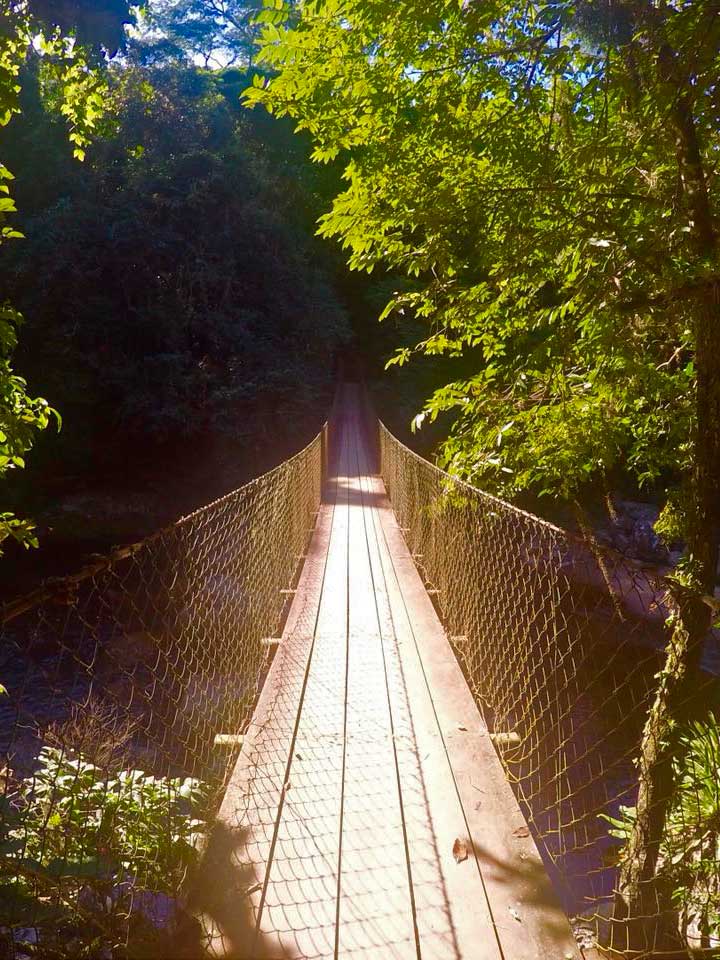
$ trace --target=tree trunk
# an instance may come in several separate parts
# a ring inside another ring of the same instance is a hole
[[[703,641],[711,624],[711,609],[702,596],[712,594],[715,586],[720,528],[720,314],[715,291],[711,302],[698,307],[696,362],[698,373],[697,398],[697,423],[694,464],[694,508],[688,545],[693,581],[691,589],[677,585],[673,592],[672,632],[668,644],[666,661],[644,730],[638,766],[637,819],[625,853],[614,914],[613,945],[617,949],[642,952],[677,947],[677,934],[672,907],[655,877],[666,818],[674,787],[673,760],[678,758],[677,728],[689,718],[695,698]]]
[[[702,596],[714,594],[720,537],[720,282],[712,279],[698,296],[694,306],[695,363],[697,372],[695,434],[693,441],[692,506],[688,536],[689,586],[675,588],[672,627],[665,664],[644,731],[638,765],[637,815],[621,869],[612,927],[612,944],[616,949],[640,953],[678,947],[678,924],[670,897],[657,874],[659,852],[674,788],[673,762],[678,756],[678,727],[687,719],[696,689],[702,644],[711,623],[711,609]],[[712,276],[717,267],[717,243],[693,113],[692,92],[687,82],[674,76],[676,60],[671,51],[661,49],[658,61],[663,82],[673,84],[671,113],[676,141],[676,153],[692,228],[692,237],[698,264]]]
[[[686,592],[683,597],[675,596],[676,610],[664,668],[660,677],[658,689],[644,729],[638,767],[638,795],[634,827],[625,851],[620,876],[611,931],[613,948],[625,952],[645,953],[650,951],[679,948],[676,913],[668,892],[657,877],[658,858],[674,786],[673,761],[678,755],[677,731],[691,709],[703,639],[709,626],[709,608],[695,595]]]

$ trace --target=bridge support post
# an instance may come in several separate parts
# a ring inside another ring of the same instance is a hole
[[[322,425],[321,434],[321,490],[327,480],[328,474],[328,423],[326,422]]]

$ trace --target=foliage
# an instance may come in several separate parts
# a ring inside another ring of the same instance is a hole
[[[296,449],[298,430],[309,434],[322,421],[331,389],[332,367],[326,360],[349,335],[348,323],[337,293],[332,259],[322,255],[313,231],[321,184],[289,126],[241,110],[236,99],[248,76],[234,69],[213,74],[173,63],[150,69],[136,64],[131,50],[130,61],[110,74],[114,127],[97,139],[85,165],[75,170],[63,151],[52,116],[42,109],[42,88],[27,82],[24,114],[6,147],[26,173],[18,178],[26,240],[3,259],[13,298],[28,316],[23,343],[23,362],[33,382],[41,384],[63,410],[64,430],[59,450],[44,444],[53,462],[42,461],[44,482],[56,471],[88,477],[100,462],[108,472],[159,468],[170,459],[179,458],[186,474],[189,444],[214,473],[214,496],[234,482],[212,462],[212,446],[220,436],[225,454],[257,448],[277,462],[285,450]]]
[[[679,736],[685,750],[674,763],[677,788],[666,822],[662,840],[658,873],[661,880],[669,886],[686,935],[692,923],[702,936],[720,938],[720,726],[714,717],[707,721],[690,723]],[[605,817],[612,827],[609,834],[626,844],[631,835],[636,817],[635,807],[620,806],[618,817]]]
[[[0,477],[10,470],[25,467],[24,454],[32,445],[34,431],[46,427],[51,416],[56,414],[41,397],[33,399],[27,394],[25,381],[14,373],[9,361],[16,344],[16,329],[21,317],[8,303],[0,306]],[[0,543],[10,535],[25,546],[36,545],[32,522],[15,517],[9,512],[1,512],[0,517]]]
[[[202,64],[205,68],[235,65],[250,66],[253,61],[258,30],[253,18],[262,6],[262,0],[157,0],[144,9],[140,26],[142,42],[138,51],[145,61],[167,60],[174,57]]]
[[[112,775],[79,757],[72,758],[62,749],[44,746],[38,759],[39,766],[35,774],[19,782],[15,790],[0,801],[0,878],[21,876],[20,886],[5,886],[3,923],[19,926],[48,925],[47,936],[66,935],[75,924],[90,923],[81,938],[122,936],[134,903],[141,902],[144,891],[175,896],[198,859],[198,841],[204,826],[207,798],[205,785],[192,778],[155,777],[135,769],[124,769]]]
[[[28,7],[33,19],[45,33],[59,31],[60,34],[75,37],[84,48],[93,52],[100,50],[106,51],[112,56],[125,46],[126,37],[125,24],[135,23],[129,0],[64,0],[60,3],[55,0],[30,0]],[[11,4],[11,8],[17,8],[20,4]]]
[[[590,4],[438,3],[326,0],[304,4],[298,24],[285,26],[290,9],[267,3],[261,60],[279,72],[271,78],[256,77],[246,101],[292,117],[314,137],[316,160],[345,157],[347,187],[321,222],[321,233],[341,240],[355,269],[371,271],[381,265],[406,274],[411,283],[389,302],[383,315],[404,314],[425,322],[426,336],[394,358],[401,365],[416,353],[456,358],[464,374],[436,391],[424,409],[430,421],[443,411],[453,412],[456,425],[440,459],[452,472],[510,495],[524,489],[572,497],[588,481],[621,469],[648,484],[688,468],[694,393],[692,298],[715,268],[694,256],[687,198],[679,188],[675,136],[667,121],[673,92],[657,80],[657,37],[638,13],[646,5],[628,3],[593,11]],[[703,3],[675,7],[662,26],[679,58],[692,51],[693,111],[704,158],[717,149],[717,21]],[[634,40],[621,50],[613,8],[629,19]]]
[[[65,118],[76,157],[83,158],[86,145],[103,113],[103,80],[98,67],[104,49],[115,52],[122,43],[125,23],[132,20],[126,0],[73,0],[59,5],[44,0],[34,0],[26,4],[5,0],[0,5],[0,128],[20,112],[23,66],[32,50],[39,49],[43,57],[43,69],[48,87],[53,89],[58,111]],[[0,302],[0,480],[11,470],[24,467],[24,456],[31,447],[36,431],[46,428],[53,412],[45,401],[28,396],[25,380],[14,373],[11,364],[20,316],[9,304]],[[0,162],[0,246],[23,236],[7,219],[17,211],[8,186],[14,175]],[[3,510],[0,514],[0,543],[10,536],[27,546],[35,543],[32,523]]]

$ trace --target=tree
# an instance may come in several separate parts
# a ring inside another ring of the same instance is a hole
[[[252,64],[258,30],[253,18],[262,6],[262,0],[158,0],[147,8],[143,22],[147,53],[156,48],[165,56],[173,50],[192,61],[202,63],[205,68],[217,68],[237,64],[247,67]]]
[[[98,68],[103,58],[103,51],[115,53],[122,43],[125,24],[132,20],[126,0],[65,0],[61,3],[37,0],[26,3],[4,0],[0,4],[0,126],[5,126],[20,110],[22,87],[18,80],[30,50],[42,48],[44,81],[49,95],[70,126],[70,136],[77,157],[82,158],[85,146],[103,112],[102,81]],[[17,331],[22,316],[6,301],[0,300],[0,478],[25,464],[24,455],[31,448],[36,431],[46,428],[54,412],[45,400],[28,396],[26,382],[12,370],[11,361],[17,342]],[[0,244],[20,238],[21,234],[7,219],[17,211],[9,190],[14,174],[0,162]],[[17,518],[7,510],[0,513],[0,545],[9,535],[25,545],[34,543],[32,522]]]
[[[617,471],[668,491],[661,525],[685,536],[688,550],[674,587],[676,611],[668,658],[645,731],[640,761],[637,813],[622,874],[617,914],[626,924],[631,948],[642,950],[672,939],[660,920],[655,875],[679,744],[677,730],[691,696],[694,670],[711,617],[720,535],[720,278],[718,273],[716,157],[719,138],[720,15],[715,0],[686,4],[640,0],[529,4],[500,0],[446,0],[430,5],[420,0],[307,0],[298,23],[288,21],[291,8],[273,0],[264,11],[261,59],[278,75],[255,80],[246,100],[292,118],[314,138],[317,161],[345,158],[347,187],[320,222],[323,235],[340,239],[355,269],[372,271],[377,265],[406,273],[409,282],[382,314],[403,313],[426,322],[427,334],[415,347],[401,349],[394,361],[403,364],[416,353],[450,357],[475,370],[435,391],[416,423],[450,410],[456,421],[439,459],[451,472],[511,497],[523,490],[578,500],[590,481],[607,487]]]

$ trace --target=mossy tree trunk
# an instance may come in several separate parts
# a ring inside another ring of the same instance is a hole
[[[625,853],[620,874],[613,926],[613,946],[631,952],[643,952],[677,947],[679,934],[670,894],[658,876],[659,856],[665,825],[674,790],[673,761],[679,758],[678,727],[687,719],[696,695],[703,641],[711,624],[712,610],[706,599],[713,595],[716,582],[720,536],[720,282],[717,278],[717,239],[693,112],[693,94],[689,77],[677,76],[677,55],[665,46],[657,53],[660,79],[668,92],[678,165],[687,206],[698,271],[709,279],[701,285],[693,306],[695,354],[697,377],[691,508],[688,520],[688,552],[685,584],[675,586],[667,657],[653,705],[645,725],[638,764],[637,817]]]

